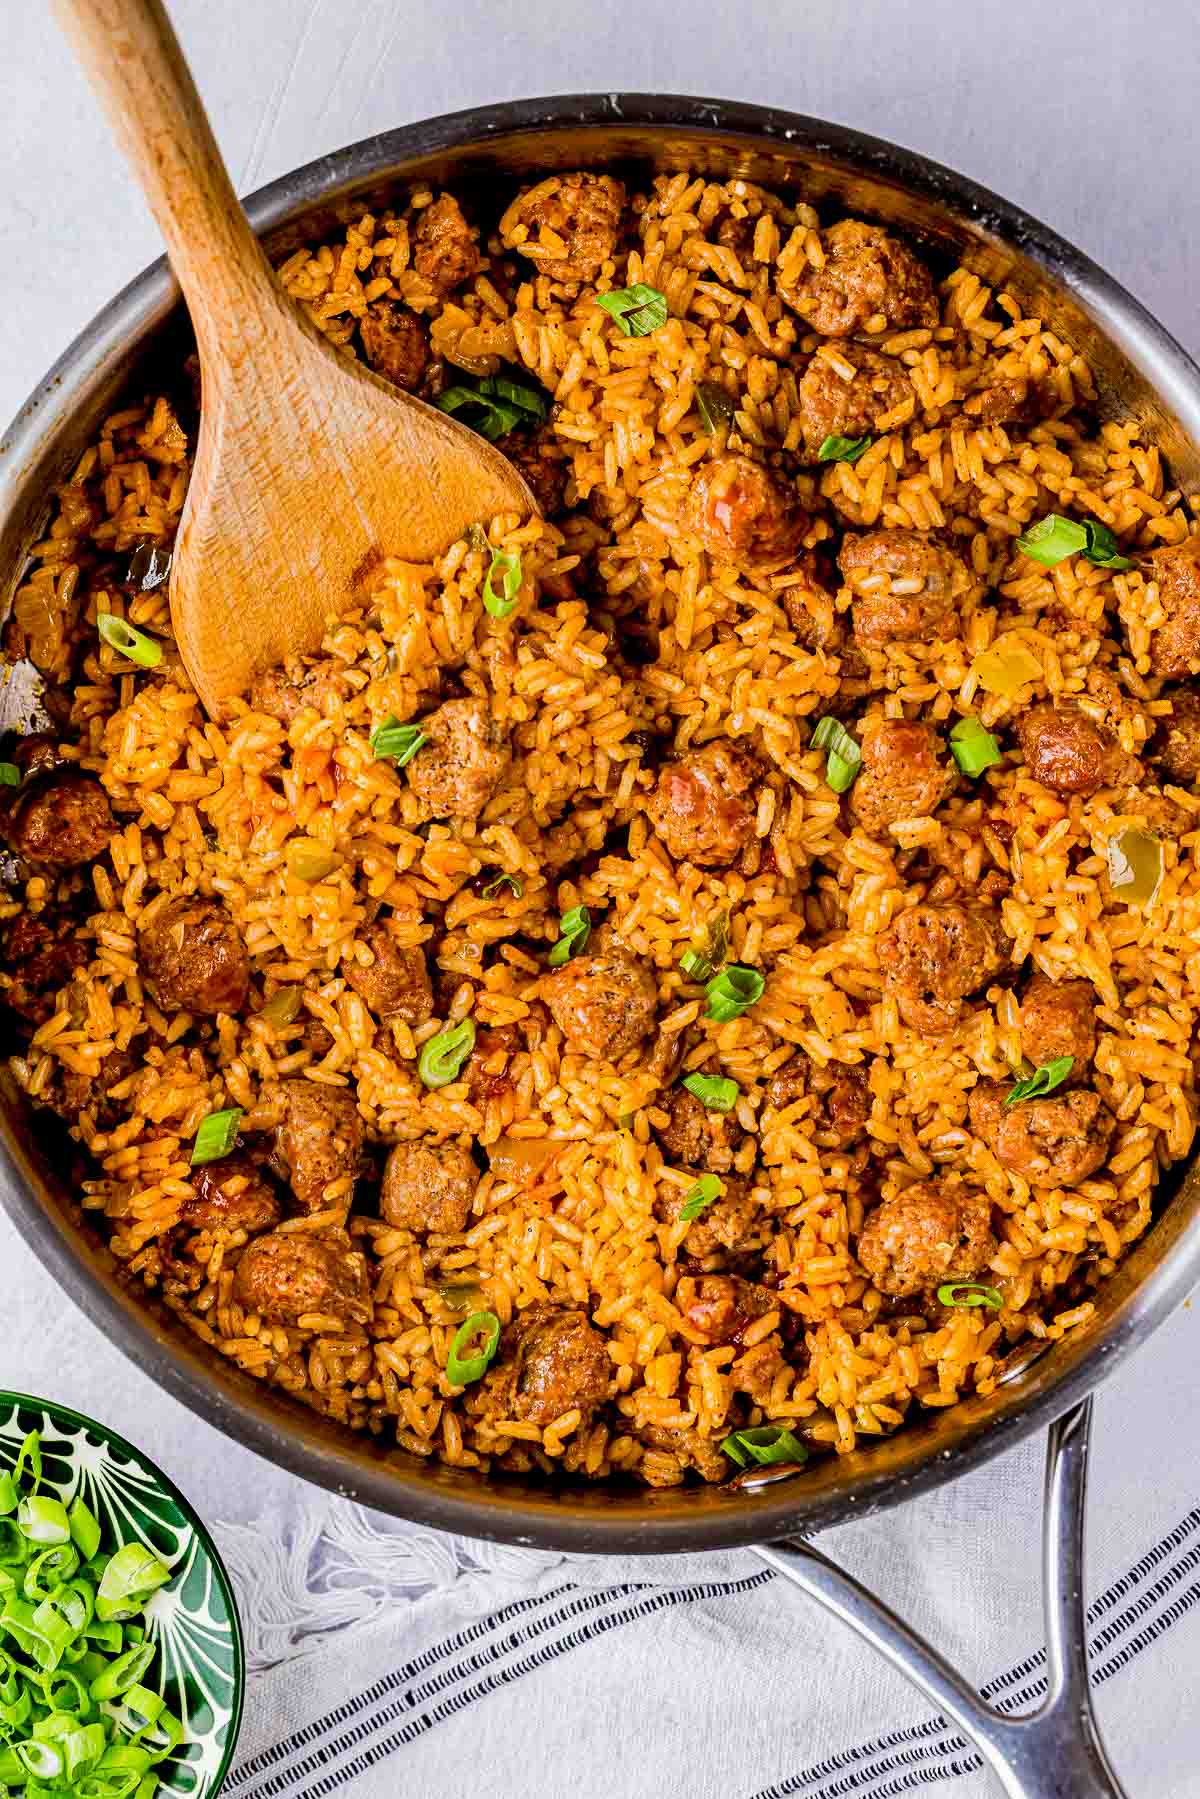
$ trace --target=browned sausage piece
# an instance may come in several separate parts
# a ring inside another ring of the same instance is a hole
[[[569,462],[552,429],[545,427],[531,434],[513,433],[504,438],[503,453],[522,476],[533,493],[543,517],[551,521],[564,511]]]
[[[754,789],[762,771],[755,760],[726,741],[717,740],[690,751],[663,766],[646,812],[674,859],[705,867],[725,867],[734,862],[754,835],[756,804]]]
[[[361,1169],[364,1128],[354,1097],[348,1090],[298,1078],[280,1082],[278,1090],[284,1113],[276,1132],[276,1150],[279,1159],[288,1172],[293,1192],[301,1211],[310,1212],[321,1210],[328,1185],[347,1176],[356,1178]]]
[[[782,488],[763,465],[742,454],[729,453],[709,459],[698,467],[681,512],[682,527],[699,537],[706,551],[717,558],[753,567],[779,563],[794,555],[809,527],[809,519],[800,507],[794,493]]]
[[[139,925],[139,953],[142,969],[160,1007],[167,1013],[182,1010],[198,1015],[237,1014],[245,1003],[249,982],[249,959],[241,934],[222,903],[193,895],[177,899],[155,914],[148,925]]]
[[[859,643],[873,647],[893,642],[930,641],[953,635],[958,628],[957,601],[971,583],[963,561],[926,532],[896,529],[846,535],[837,559],[844,578],[854,596],[852,611],[854,634]]]
[[[685,1467],[691,1467],[708,1483],[719,1483],[735,1471],[733,1463],[723,1455],[717,1442],[708,1440],[695,1428],[672,1428],[647,1423],[638,1430],[637,1437],[646,1447],[674,1456]],[[641,1473],[649,1486],[675,1484],[673,1479],[655,1478],[643,1469]]]
[[[733,1114],[709,1109],[689,1089],[679,1086],[670,1089],[657,1104],[668,1114],[669,1123],[656,1132],[665,1158],[673,1166],[700,1169],[724,1175],[732,1168],[734,1155],[746,1136]]]
[[[429,359],[429,343],[426,328],[416,315],[392,301],[379,300],[370,304],[360,323],[360,336],[365,359],[375,371],[401,389],[411,393],[418,390]]]
[[[612,1368],[603,1337],[593,1328],[584,1310],[538,1303],[519,1313],[504,1331],[501,1348],[502,1360],[488,1381],[488,1408],[495,1416],[528,1422],[543,1428],[577,1407],[586,1423],[608,1396]]]
[[[736,1341],[749,1324],[773,1310],[779,1303],[776,1296],[760,1284],[737,1277],[722,1275],[704,1275],[686,1285],[682,1281],[676,1299],[688,1327],[710,1345]]]
[[[867,834],[879,835],[898,821],[930,816],[950,791],[954,779],[951,766],[938,760],[938,741],[931,727],[919,723],[874,716],[864,728],[862,739],[862,769],[850,792],[849,804],[851,812]]]
[[[970,1094],[969,1111],[972,1130],[987,1142],[999,1162],[1036,1186],[1071,1187],[1090,1177],[1104,1164],[1117,1120],[1092,1089],[1077,1089],[1008,1106],[1003,1103],[1012,1088],[1005,1083],[982,1083]]]
[[[851,1146],[865,1137],[870,1110],[870,1098],[867,1071],[863,1066],[833,1063],[822,1069],[802,1051],[798,1051],[767,1082],[764,1092],[766,1104],[780,1111],[810,1097],[814,1102],[811,1116],[816,1142],[844,1148]]]
[[[991,385],[968,396],[963,405],[964,413],[984,427],[1014,423],[1033,423],[1046,411],[1054,408],[1045,404],[1050,396],[1044,396],[1038,385],[1021,376],[1002,378]]]
[[[145,1067],[144,1058],[127,1049],[110,1051],[102,1060],[95,1075],[63,1069],[61,1095],[57,1100],[51,1098],[50,1103],[59,1114],[75,1124],[84,1110],[91,1113],[99,1130],[107,1132],[136,1109],[132,1094],[115,1098],[114,1089],[122,1086],[137,1072]]]
[[[8,842],[16,855],[51,869],[64,869],[91,862],[104,852],[116,828],[106,794],[96,779],[69,765],[35,779],[18,793],[13,810],[4,824]]]
[[[468,223],[457,200],[449,194],[444,194],[416,215],[412,236],[414,269],[444,297],[477,274],[481,266],[478,248],[478,232]]]
[[[1076,1082],[1084,1077],[1096,1050],[1096,994],[1091,982],[1085,979],[1055,981],[1038,972],[1028,983],[1021,997],[1021,1040],[1023,1056],[1037,1068],[1065,1055],[1074,1058],[1069,1080]]]
[[[505,731],[491,718],[486,702],[478,698],[451,699],[419,722],[428,739],[406,767],[410,786],[438,817],[477,818],[493,795],[512,760]]]
[[[1141,772],[1137,759],[1124,755],[1112,732],[1095,722],[1077,706],[1067,701],[1046,702],[1030,707],[1016,722],[1017,738],[1030,775],[1062,796],[1090,796],[1102,786],[1136,782]]]
[[[64,766],[65,761],[57,740],[48,733],[28,733],[17,742],[11,753],[12,760],[22,772],[26,779],[36,774],[46,773]]]
[[[22,911],[3,929],[3,967],[0,971],[0,1000],[32,1024],[42,1025],[55,1011],[54,996],[70,981],[75,972],[89,962],[93,951],[89,942],[75,935],[76,923],[66,914],[50,911],[33,914]]]
[[[1145,561],[1146,578],[1157,583],[1160,603],[1166,615],[1164,623],[1152,633],[1149,652],[1152,673],[1167,680],[1177,680],[1200,671],[1200,539],[1192,538],[1182,544],[1154,550]]]
[[[781,590],[780,599],[792,628],[801,644],[810,651],[835,650],[845,634],[840,616],[833,609],[838,582],[837,573],[831,560],[818,550],[804,553],[789,574],[788,585]]]
[[[1159,720],[1150,749],[1173,784],[1193,787],[1200,779],[1200,693],[1188,686],[1170,689],[1162,697],[1171,701],[1172,710],[1170,715]]]
[[[735,1253],[747,1250],[758,1240],[758,1227],[762,1218],[762,1208],[753,1195],[749,1181],[726,1174],[722,1180],[723,1192],[689,1224],[684,1244],[687,1255],[702,1260],[723,1250]],[[686,1192],[673,1191],[662,1203],[662,1216],[669,1223],[677,1222],[686,1203]]]
[[[193,1194],[182,1204],[180,1222],[187,1227],[198,1229],[242,1229],[249,1233],[274,1227],[280,1222],[281,1210],[277,1194],[247,1155],[233,1154],[213,1163],[193,1169],[190,1177]]]
[[[543,996],[570,1049],[586,1056],[614,1061],[643,1041],[653,1023],[657,1002],[657,985],[652,968],[621,945],[610,943],[570,960],[543,981]]]
[[[287,728],[302,711],[309,708],[321,714],[326,710],[326,702],[332,698],[345,698],[349,690],[345,677],[345,665],[330,658],[308,667],[301,663],[273,667],[256,676],[246,696],[251,710],[275,717]]]
[[[349,1236],[341,1230],[310,1234],[272,1231],[251,1240],[241,1254],[234,1275],[234,1296],[245,1309],[267,1318],[293,1321],[307,1313],[323,1313],[365,1324],[371,1315],[371,1295],[366,1258],[352,1248]]]
[[[559,282],[592,282],[615,253],[626,195],[623,183],[611,177],[582,171],[552,176],[519,195],[500,222],[502,243],[533,261],[539,273]]]
[[[396,1144],[389,1154],[384,1171],[380,1200],[381,1215],[389,1225],[399,1229],[455,1235],[465,1230],[480,1173],[469,1151],[455,1142],[434,1146],[418,1142]]]
[[[926,1035],[940,1035],[954,1028],[962,1011],[964,1000],[984,987],[1008,962],[1008,942],[995,913],[954,904],[943,905],[919,904],[900,914],[889,930],[878,938],[877,954],[889,988],[896,994],[902,1016],[911,1026]]]
[[[797,401],[806,450],[813,458],[829,436],[859,437],[874,432],[876,419],[913,397],[913,386],[903,363],[865,347],[848,343],[839,347],[837,356],[856,372],[847,380],[827,357],[819,352],[811,358],[797,386]]]
[[[879,227],[846,218],[822,233],[826,261],[820,270],[805,263],[796,279],[777,281],[780,298],[822,336],[846,337],[880,319],[890,329],[931,328],[939,323],[939,311],[930,273],[906,245]]]
[[[863,1224],[855,1253],[879,1292],[900,1298],[916,1295],[953,1279],[969,1279],[985,1271],[998,1246],[991,1227],[991,1208],[986,1196],[933,1181],[919,1181],[874,1208]]]
[[[372,1013],[383,1022],[398,1018],[413,1027],[426,1023],[434,1014],[433,992],[424,951],[420,946],[402,946],[397,940],[392,920],[379,920],[363,929],[358,940],[366,945],[373,959],[365,965],[349,952],[343,959],[342,969],[347,981],[360,995]]]

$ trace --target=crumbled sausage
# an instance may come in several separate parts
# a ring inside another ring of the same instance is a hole
[[[478,232],[466,219],[456,198],[445,193],[416,215],[412,236],[414,269],[444,297],[474,277],[481,267],[478,245]]]
[[[1179,687],[1167,691],[1162,697],[1171,701],[1172,714],[1159,720],[1150,749],[1172,784],[1191,787],[1200,781],[1200,693],[1190,687]]]
[[[1003,377],[987,387],[968,396],[963,405],[963,413],[983,427],[1013,423],[1033,423],[1042,415],[1044,407],[1043,395],[1037,383],[1031,383],[1023,376]]]
[[[234,1274],[234,1296],[245,1309],[265,1317],[293,1321],[308,1313],[323,1313],[365,1324],[371,1314],[371,1296],[366,1257],[352,1248],[350,1239],[342,1230],[308,1234],[275,1230],[253,1238],[242,1252]]]
[[[380,1200],[381,1216],[394,1228],[454,1235],[465,1230],[480,1173],[468,1149],[454,1143],[432,1146],[419,1142],[397,1143],[390,1152],[385,1165]]]
[[[972,1130],[986,1141],[1001,1164],[1019,1174],[1035,1186],[1072,1187],[1089,1177],[1103,1166],[1117,1121],[1095,1092],[1084,1087],[1006,1106],[1005,1101],[1012,1088],[1002,1083],[983,1083],[975,1088],[968,1103]]]
[[[277,1092],[284,1112],[276,1132],[276,1152],[279,1161],[287,1171],[295,1198],[302,1212],[319,1211],[325,1203],[325,1191],[333,1182],[357,1177],[361,1166],[364,1129],[353,1094],[344,1088],[329,1086],[300,1077],[281,1082]]]
[[[861,345],[838,345],[838,360],[848,363],[856,372],[847,380],[831,360],[819,352],[812,356],[797,386],[798,409],[806,451],[814,458],[828,436],[856,438],[874,432],[876,419],[914,397],[912,383],[902,362]]]
[[[594,1328],[583,1310],[538,1303],[519,1313],[503,1333],[502,1359],[487,1380],[485,1396],[488,1410],[499,1418],[509,1418],[545,1427],[577,1407],[586,1423],[608,1395],[612,1369],[603,1337]]]
[[[837,577],[833,564],[820,550],[804,552],[794,569],[788,571],[788,583],[781,591],[780,598],[791,627],[800,643],[809,651],[836,650],[844,634],[844,627],[834,605]]]
[[[889,930],[879,937],[876,950],[888,986],[897,996],[901,1014],[909,1024],[926,1035],[939,1035],[955,1028],[967,997],[981,990],[1008,962],[1008,944],[995,913],[954,904],[919,904],[901,913]]]
[[[593,282],[615,254],[626,195],[623,183],[611,177],[583,171],[552,176],[520,194],[500,222],[502,243],[533,261],[539,273],[559,282]]]
[[[160,1008],[166,1012],[182,1011],[205,1016],[238,1013],[245,1003],[249,985],[249,957],[240,932],[222,902],[193,895],[178,898],[156,913],[148,924],[139,924],[139,954],[143,972]]]
[[[822,233],[825,262],[821,269],[804,263],[797,274],[781,275],[777,283],[780,298],[814,330],[825,336],[844,337],[872,326],[880,318],[891,329],[932,328],[938,324],[939,313],[931,275],[909,248],[882,228],[846,218]]]
[[[349,691],[343,664],[329,657],[309,667],[299,662],[270,668],[256,676],[246,696],[250,710],[275,717],[287,728],[305,708],[324,714],[330,699],[344,699]]]
[[[236,1154],[193,1169],[190,1176],[192,1195],[183,1201],[179,1221],[188,1228],[242,1230],[250,1233],[274,1227],[280,1222],[281,1210],[277,1194],[248,1155]]]
[[[347,981],[362,998],[372,1013],[383,1023],[396,1017],[414,1028],[426,1023],[434,1013],[433,991],[424,951],[420,946],[403,946],[397,940],[393,921],[380,919],[365,928],[358,939],[369,949],[372,960],[365,964],[349,953],[341,963]]]
[[[727,453],[703,462],[695,474],[681,513],[682,527],[699,537],[706,551],[718,558],[754,567],[782,562],[795,554],[810,525],[794,494],[781,487],[763,465],[742,454]]]
[[[472,697],[448,701],[419,723],[428,740],[407,765],[408,783],[437,817],[475,818],[483,811],[508,769],[511,758],[506,732],[492,719],[486,701]]]
[[[29,733],[18,740],[11,753],[11,758],[26,779],[36,774],[46,773],[63,766],[65,761],[57,740],[48,733]]]
[[[811,1097],[813,1104],[811,1115],[815,1141],[823,1147],[827,1144],[841,1148],[851,1147],[865,1136],[870,1112],[870,1095],[866,1069],[862,1065],[831,1063],[822,1068],[800,1050],[767,1081],[764,1093],[766,1105],[780,1111]]]
[[[646,809],[650,820],[674,859],[705,867],[724,867],[733,863],[754,835],[756,813],[755,786],[762,772],[754,759],[724,740],[714,740],[664,765]]]
[[[688,1226],[683,1246],[688,1256],[703,1260],[721,1251],[736,1253],[746,1251],[758,1241],[758,1227],[762,1218],[762,1208],[753,1195],[749,1181],[726,1174],[722,1180],[722,1191]],[[686,1192],[673,1191],[662,1203],[662,1215],[667,1222],[674,1223],[679,1220],[687,1200]]]
[[[997,1242],[992,1230],[990,1204],[984,1195],[931,1180],[917,1182],[875,1207],[864,1222],[857,1244],[857,1258],[879,1292],[896,1297],[914,1296],[953,1279],[965,1280],[984,1272],[996,1252]]]
[[[696,1428],[674,1428],[645,1423],[638,1431],[638,1438],[647,1448],[674,1456],[682,1467],[692,1467],[707,1483],[719,1483],[733,1472],[733,1465],[721,1452],[717,1443],[705,1438]],[[657,1479],[643,1469],[643,1476],[650,1486],[675,1484],[674,1479],[661,1477]]]
[[[91,1114],[99,1131],[108,1132],[136,1107],[132,1095],[116,1097],[115,1090],[125,1085],[137,1071],[144,1067],[144,1061],[128,1049],[110,1051],[102,1060],[95,1074],[86,1074],[63,1068],[60,1098],[52,1103],[59,1114],[75,1124],[84,1110]]]
[[[505,455],[530,487],[543,518],[553,520],[564,511],[569,462],[552,430],[545,427],[530,434],[514,433],[505,438],[502,446]]]
[[[365,359],[374,370],[403,391],[417,392],[429,361],[429,342],[426,327],[416,315],[392,301],[378,300],[370,304],[360,323],[360,335]]]
[[[737,1277],[713,1274],[682,1282],[676,1300],[686,1325],[692,1332],[710,1345],[736,1341],[749,1324],[776,1308],[778,1302],[774,1294],[762,1285]]]
[[[1124,755],[1112,732],[1095,722],[1077,706],[1065,701],[1046,702],[1031,707],[1017,719],[1016,734],[1030,776],[1061,795],[1087,797],[1102,787],[1136,781],[1141,770],[1137,759]]]
[[[656,1132],[665,1158],[671,1165],[704,1170],[723,1175],[732,1168],[735,1154],[746,1136],[734,1114],[710,1109],[687,1088],[680,1086],[671,1089],[661,1097],[660,1108],[668,1115],[668,1123]]]
[[[6,838],[14,854],[51,869],[66,869],[96,860],[105,850],[116,828],[106,793],[95,778],[72,766],[64,766],[27,783],[18,793],[11,812],[3,819]]]
[[[641,1042],[652,1026],[657,1004],[657,985],[651,966],[614,941],[571,959],[543,981],[543,996],[570,1049],[592,1058],[616,1060]]]
[[[1200,538],[1192,538],[1182,544],[1158,549],[1147,558],[1145,571],[1147,578],[1157,583],[1160,604],[1165,614],[1165,622],[1152,633],[1149,651],[1152,674],[1168,680],[1177,680],[1200,671]]]
[[[898,821],[931,816],[953,785],[953,770],[938,758],[936,736],[931,728],[921,723],[888,719],[876,715],[864,728],[862,740],[862,769],[849,794],[849,808],[860,826],[870,835],[879,835]]]
[[[958,626],[956,602],[971,584],[963,561],[927,532],[897,529],[846,535],[838,559],[844,579],[853,592],[853,631],[859,643],[873,647],[893,642],[929,641],[953,635]]]
[[[1030,980],[1021,997],[1021,1044],[1023,1056],[1036,1068],[1062,1057],[1071,1056],[1074,1063],[1069,1079],[1076,1082],[1084,1075],[1096,1050],[1096,994],[1091,982],[1085,979],[1052,980],[1039,972]]]
[[[75,923],[67,914],[45,911],[35,914],[23,911],[4,929],[3,946],[4,969],[0,971],[0,999],[34,1026],[43,1023],[55,1012],[54,996],[70,981],[75,972],[90,962],[92,951],[89,942],[76,935]]]

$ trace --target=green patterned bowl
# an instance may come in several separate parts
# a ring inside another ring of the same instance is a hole
[[[146,1608],[147,1630],[161,1651],[160,1666],[166,1703],[184,1725],[184,1739],[175,1753],[155,1766],[164,1792],[188,1799],[215,1799],[230,1766],[241,1720],[245,1679],[242,1636],[229,1579],[210,1535],[178,1488],[143,1454],[111,1429],[60,1404],[12,1392],[0,1392],[0,1470],[10,1470],[27,1432],[40,1431],[44,1486],[66,1502],[79,1493],[101,1523],[106,1545],[144,1540],[172,1570],[172,1580],[153,1594]]]

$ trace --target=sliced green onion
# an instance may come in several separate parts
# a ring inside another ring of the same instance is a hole
[[[709,1109],[724,1113],[729,1112],[736,1104],[740,1090],[737,1082],[730,1078],[721,1076],[712,1076],[699,1072],[686,1076],[681,1084]]]
[[[1133,566],[1132,560],[1121,553],[1115,536],[1111,530],[1099,520],[1090,517],[1084,520],[1084,529],[1087,535],[1087,544],[1084,552],[1085,558],[1097,566],[1118,571],[1126,570]]]
[[[49,1597],[60,1588],[70,1593],[64,1584],[70,1581],[80,1566],[80,1556],[72,1543],[60,1543],[45,1549],[31,1560],[25,1571],[23,1583],[24,1597],[35,1603]],[[86,1620],[81,1618],[77,1628],[81,1629]]]
[[[825,438],[817,453],[817,462],[844,462],[852,465],[858,461],[870,446],[872,439],[869,435],[858,438],[851,438],[839,435],[830,435]]]
[[[559,967],[585,949],[590,933],[591,923],[588,909],[581,905],[571,909],[560,917],[560,937],[549,953],[548,962],[551,967]]]
[[[1085,551],[1088,545],[1088,534],[1084,526],[1073,520],[1052,513],[1044,517],[1016,539],[1016,547],[1030,558],[1048,567],[1053,567],[1067,558]]]
[[[989,767],[1000,763],[1003,759],[997,739],[985,729],[977,717],[964,717],[950,731],[951,752],[961,772],[972,779]]]
[[[711,977],[713,967],[707,957],[692,949],[688,949],[680,958],[679,966],[688,979],[696,981],[705,981]]]
[[[722,1452],[741,1468],[747,1468],[752,1462],[765,1466],[781,1464],[803,1465],[808,1459],[807,1449],[787,1426],[772,1425],[735,1431],[720,1444]]]
[[[826,752],[826,783],[835,792],[844,793],[853,782],[861,766],[862,756],[860,746],[835,716],[825,715],[816,726],[810,741],[812,747]]]
[[[471,385],[461,379],[433,402],[437,408],[450,415],[466,414],[463,422],[493,443],[515,429],[545,418],[548,409],[545,395],[534,389],[504,376],[488,376]]]
[[[90,1696],[97,1701],[115,1699],[139,1682],[153,1661],[155,1650],[153,1643],[143,1642],[128,1650],[106,1665],[103,1671],[90,1683]]]
[[[85,1561],[90,1561],[99,1550],[101,1538],[100,1526],[94,1515],[81,1497],[76,1496],[71,1505],[68,1514],[71,1536]]]
[[[170,1570],[155,1553],[139,1541],[125,1545],[116,1551],[106,1565],[97,1590],[96,1615],[101,1621],[130,1617],[141,1611],[151,1593],[170,1579]]]
[[[503,887],[508,886],[515,897],[521,898],[523,894],[523,883],[518,877],[507,872],[502,872],[481,889],[481,897],[489,899],[497,896]]]
[[[543,393],[525,384],[519,383],[506,376],[495,375],[482,378],[478,385],[478,393],[485,398],[495,398],[507,402],[534,419],[545,420],[548,410],[547,398]]]
[[[1017,1081],[1003,1102],[1006,1107],[1049,1094],[1066,1080],[1074,1064],[1074,1056],[1066,1055],[1051,1060],[1039,1066],[1031,1076]]]
[[[197,1166],[223,1158],[231,1152],[236,1141],[240,1121],[244,1110],[238,1106],[211,1113],[203,1119],[196,1133],[190,1160],[191,1166]]]
[[[132,626],[124,619],[110,613],[100,613],[97,618],[97,630],[104,642],[136,664],[149,669],[157,666],[162,662],[163,648],[160,642]]]
[[[392,715],[388,715],[374,729],[368,742],[373,758],[394,760],[398,768],[404,768],[430,739],[418,724],[402,724]]]
[[[995,1287],[972,1281],[953,1281],[937,1287],[937,1299],[941,1304],[960,1309],[982,1307],[1000,1311],[1003,1307],[1003,1297]]]
[[[708,434],[713,435],[723,426],[729,424],[735,415],[736,403],[721,385],[714,383],[702,382],[696,385],[695,394],[698,408],[704,427]]]
[[[67,1511],[60,1501],[52,1497],[35,1495],[21,1500],[17,1514],[17,1528],[28,1541],[43,1545],[54,1545],[70,1543],[70,1529]]]
[[[483,601],[485,609],[490,616],[502,620],[508,617],[517,606],[522,580],[521,557],[515,552],[506,552],[497,550],[492,553],[491,563],[483,586]],[[498,573],[501,580],[501,593],[496,593],[493,580]]]
[[[648,335],[665,323],[668,316],[668,308],[665,296],[655,288],[641,283],[595,296],[597,302],[613,319],[621,333],[629,338]]]
[[[457,1331],[451,1343],[446,1366],[446,1376],[451,1385],[461,1387],[477,1382],[483,1375],[494,1358],[500,1342],[501,1326],[498,1317],[490,1311],[481,1311],[467,1318]],[[481,1339],[474,1354],[467,1354],[469,1346]]]
[[[6,1516],[16,1510],[20,1496],[15,1482],[10,1472],[6,1471],[0,1474],[0,1516]]]
[[[703,951],[691,947],[681,956],[679,966],[687,978],[700,982],[707,982],[724,963],[728,952],[728,914],[723,911],[715,915],[707,930]]]
[[[81,1776],[89,1772],[99,1761],[107,1745],[104,1725],[97,1723],[88,1723],[64,1734],[59,1741],[59,1746],[64,1756],[66,1777],[69,1783],[73,1783]]]
[[[421,1048],[418,1061],[418,1076],[427,1088],[435,1089],[443,1087],[453,1082],[471,1053],[476,1039],[476,1026],[474,1020],[468,1017],[426,1041]]]
[[[706,984],[706,1017],[722,1023],[728,1022],[740,1016],[761,998],[765,984],[763,977],[758,971],[738,964],[729,964]]]
[[[1157,837],[1137,827],[1128,827],[1109,840],[1107,850],[1109,882],[1115,894],[1130,904],[1149,905],[1156,895],[1162,874],[1162,845]]]
[[[42,1459],[39,1434],[36,1430],[28,1433],[23,1440],[12,1471],[12,1478],[19,1490],[25,1485],[27,1472],[30,1478],[31,1490],[36,1493],[42,1478]]]
[[[32,1739],[14,1745],[15,1753],[28,1773],[40,1780],[53,1780],[63,1773],[65,1766],[65,1759],[61,1751],[54,1743]]]
[[[712,1174],[703,1174],[685,1196],[683,1205],[679,1213],[679,1220],[686,1223],[692,1222],[724,1193],[724,1186],[718,1177]]]
[[[0,761],[0,784],[16,787],[21,785],[22,777],[20,769],[13,763],[5,761]]]

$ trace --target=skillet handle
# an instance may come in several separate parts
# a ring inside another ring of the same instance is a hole
[[[1085,1498],[1091,1400],[1059,1419],[1050,1431],[1046,1466],[1043,1535],[1043,1569],[1048,1691],[1044,1703],[1030,1715],[1011,1717],[988,1706],[947,1660],[855,1579],[801,1538],[756,1547],[755,1553],[790,1582],[820,1602],[879,1651],[971,1739],[999,1779],[1008,1799],[1127,1799],[1107,1757],[1091,1704],[1087,1668],[1087,1643],[1083,1583]]]

